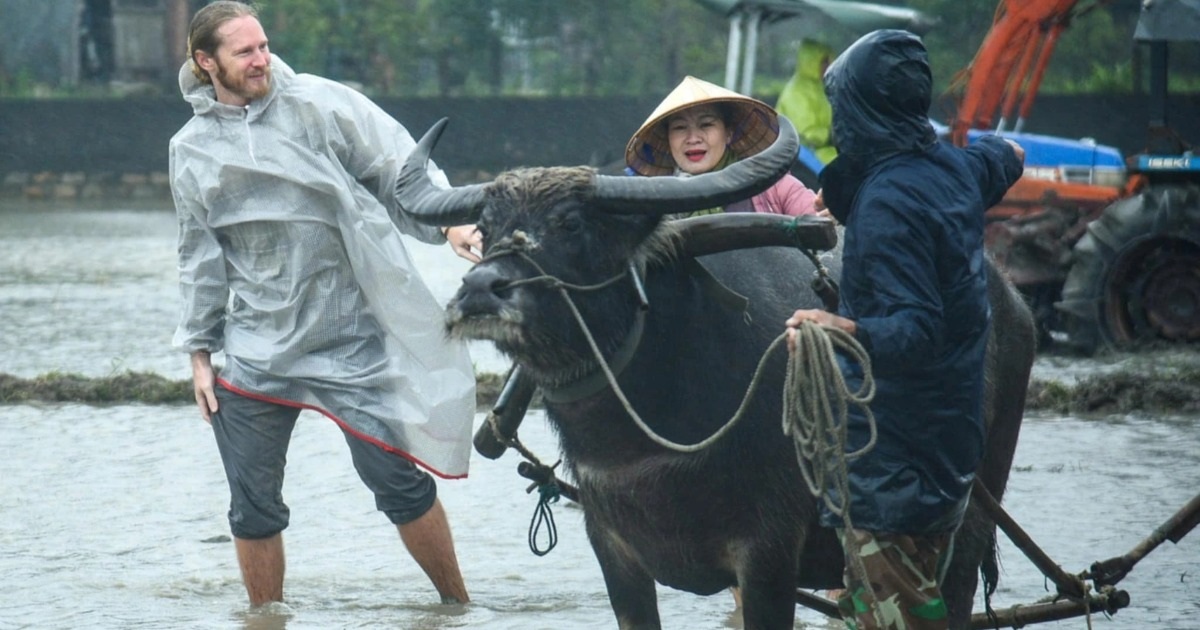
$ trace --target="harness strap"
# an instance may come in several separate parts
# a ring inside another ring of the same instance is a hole
[[[574,402],[596,394],[609,386],[607,375],[601,370],[597,370],[582,378],[560,387],[550,388],[542,387],[542,398],[548,402],[560,404]],[[614,374],[620,374],[631,361],[637,350],[644,332],[645,310],[637,309],[633,323],[622,344],[610,361],[610,368]]]

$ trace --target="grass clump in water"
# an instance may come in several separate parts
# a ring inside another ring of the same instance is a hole
[[[32,402],[67,402],[89,404],[120,404],[137,403],[167,405],[182,405],[195,404],[191,379],[171,380],[155,373],[128,371],[103,377],[91,377],[71,373],[51,372],[31,378],[24,378],[0,372],[0,404],[16,404]],[[476,404],[482,408],[490,407],[495,401],[504,383],[504,374],[482,373],[477,375]]]
[[[154,373],[129,371],[104,377],[88,377],[77,374],[52,372],[28,379],[0,373],[0,401],[8,404],[38,401],[43,402],[73,402],[90,404],[126,403],[137,402],[151,404],[194,404],[192,381],[188,380],[171,380]]]
[[[1048,410],[1063,413],[1125,413],[1133,411],[1200,413],[1200,368],[1174,366],[1170,369],[1154,369],[1142,371],[1125,371],[1087,377],[1072,385],[1056,380],[1031,380],[1027,393],[1025,409]],[[0,404],[18,404],[32,402],[67,402],[89,404],[127,404],[194,405],[193,385],[191,379],[171,380],[155,373],[127,371],[102,377],[89,377],[72,373],[50,372],[30,379],[0,373]],[[504,385],[506,374],[477,372],[476,403],[481,411],[492,407]],[[532,407],[541,406],[540,397],[535,396]]]

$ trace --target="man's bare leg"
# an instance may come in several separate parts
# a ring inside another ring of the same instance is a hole
[[[256,606],[271,602],[282,602],[285,567],[284,549],[281,533],[269,538],[261,539],[250,539],[234,538],[236,550],[244,584],[251,603]]]
[[[469,597],[458,564],[451,534],[446,515],[440,501],[435,499],[433,506],[423,515],[414,521],[397,526],[400,535],[408,551],[432,582],[444,602],[468,603]]]

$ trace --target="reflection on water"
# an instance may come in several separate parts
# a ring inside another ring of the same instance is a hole
[[[519,459],[511,453],[496,461],[475,457],[469,480],[439,483],[439,492],[451,518],[460,560],[474,600],[469,606],[443,606],[357,478],[336,427],[318,415],[304,413],[293,438],[285,496],[292,509],[292,523],[285,535],[288,549],[287,606],[248,611],[224,517],[227,494],[210,428],[184,407],[46,405],[0,407],[0,480],[0,572],[7,586],[0,590],[0,627],[292,628],[377,627],[418,628],[615,628],[600,575],[583,532],[580,510],[564,503],[554,506],[560,543],[547,557],[531,554],[525,539],[536,502],[514,470]],[[1035,415],[1025,424],[1006,507],[1053,559],[1071,573],[1127,551],[1188,500],[1200,485],[1194,454],[1200,446],[1194,418],[1112,418],[1104,421]],[[1131,593],[1133,604],[1110,620],[1094,619],[1095,628],[1193,628],[1200,593],[1195,580],[1200,534],[1152,552],[1120,585]],[[736,628],[729,595],[702,598],[660,587],[666,628]],[[1032,602],[1047,595],[1041,574],[1005,539],[1001,585],[993,603],[997,608]],[[553,458],[555,444],[540,412],[527,418],[521,439],[542,458]],[[800,608],[797,628],[838,628],[811,611]],[[1082,619],[1045,625],[1050,628],[1081,628]]]
[[[129,369],[151,371],[177,378],[186,376],[187,360],[170,350],[170,337],[179,307],[173,246],[175,223],[172,213],[157,211],[112,211],[98,212],[59,210],[42,212],[0,212],[0,300],[6,317],[0,318],[0,350],[3,354],[3,371],[26,377],[56,370],[96,376]]]
[[[374,509],[373,500],[354,472],[347,449],[334,425],[316,414],[304,413],[293,435],[284,494],[292,510],[291,525],[285,534],[288,553],[287,606],[248,612],[231,543],[208,541],[228,533],[225,518],[227,492],[210,429],[190,408],[178,407],[0,406],[0,451],[9,454],[0,463],[5,489],[0,499],[0,570],[7,587],[0,590],[0,622],[35,627],[254,627],[323,628],[348,627],[449,628],[611,627],[611,620],[600,574],[585,539],[579,510],[564,504],[554,507],[560,543],[547,557],[534,556],[527,548],[526,536],[537,498],[524,492],[527,481],[517,475],[515,454],[496,461],[476,458],[469,481],[439,482],[439,493],[450,516],[460,560],[475,602],[467,606],[440,606],[436,593],[404,551],[393,527]],[[674,627],[704,627],[705,620],[725,619],[731,603],[727,598],[703,599],[671,591],[664,593],[664,608]],[[554,446],[540,414],[529,417],[521,438],[534,451],[553,458]]]
[[[559,547],[543,558],[529,552],[526,537],[536,501],[515,471],[518,458],[510,453],[497,462],[475,456],[469,480],[439,483],[439,493],[450,515],[463,571],[475,601],[466,606],[443,606],[357,478],[336,427],[316,414],[304,413],[293,438],[285,495],[292,509],[288,548],[287,605],[247,610],[225,518],[227,491],[210,429],[191,407],[47,405],[0,405],[0,628],[217,628],[282,629],[360,627],[429,628],[615,628],[598,568],[582,531],[582,512],[567,504],[556,505]],[[132,368],[187,378],[185,359],[168,348],[176,314],[173,215],[167,211],[130,210],[21,212],[0,210],[0,369],[26,377],[57,370],[96,376]],[[1081,418],[1031,413],[1022,433],[1005,506],[1050,556],[1072,574],[1132,548],[1200,489],[1197,415]],[[1176,544],[1166,543],[1140,563],[1120,585],[1132,595],[1132,606],[1110,619],[1093,619],[1094,628],[1195,628],[1200,606],[1196,561],[1200,554],[1200,532]],[[702,598],[660,587],[664,627],[711,629],[739,627],[728,594]],[[993,604],[1003,608],[1048,596],[1041,574],[1005,539],[1001,585]],[[415,245],[413,256],[439,299],[449,298],[467,265],[442,248]],[[521,438],[541,458],[553,461],[557,447],[540,413],[532,413],[522,429]],[[796,628],[840,628],[838,624],[800,608]],[[472,348],[478,365],[491,372],[505,369],[500,357]],[[1077,618],[1035,627],[1083,628],[1086,622]]]

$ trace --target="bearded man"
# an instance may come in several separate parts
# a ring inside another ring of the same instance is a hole
[[[470,600],[458,566],[448,522],[429,472],[447,479],[466,477],[475,405],[473,369],[463,343],[446,340],[440,327],[441,311],[411,262],[400,232],[431,243],[449,241],[460,256],[478,261],[479,237],[472,225],[439,230],[414,223],[395,200],[396,175],[415,143],[408,131],[363,95],[336,82],[295,72],[272,53],[254,7],[239,2],[218,1],[201,8],[190,23],[188,58],[180,72],[180,88],[195,115],[170,141],[170,178],[179,221],[179,271],[183,308],[173,345],[190,354],[196,400],[203,418],[211,423],[231,492],[228,517],[245,586],[253,606],[282,600],[285,563],[282,536],[290,515],[281,493],[288,442],[301,409],[317,410],[341,427],[356,470],[445,603]],[[211,356],[223,351],[225,367],[216,375]],[[431,175],[447,186],[445,175],[431,163]]]

